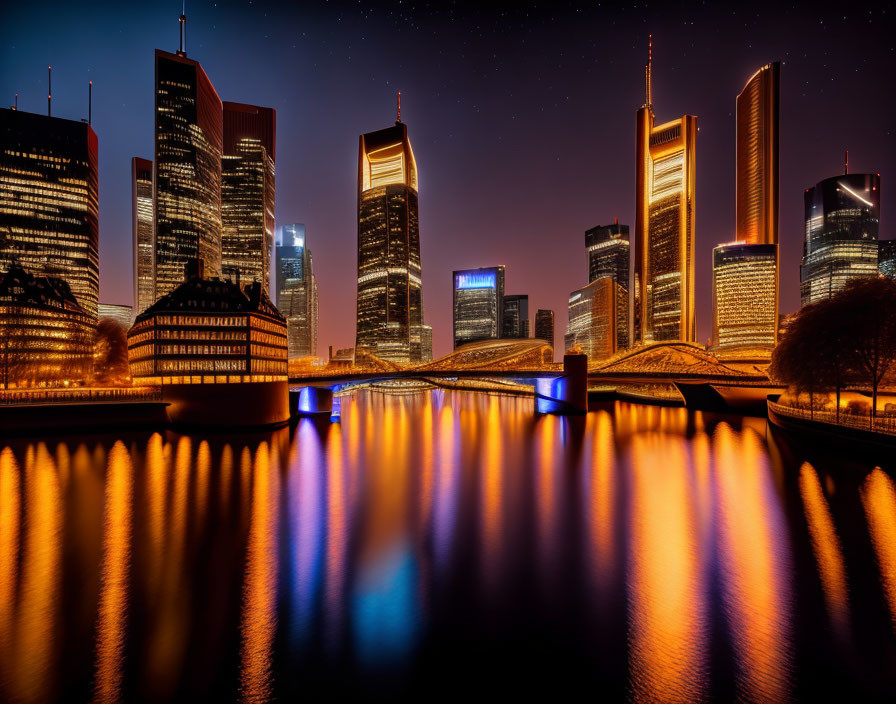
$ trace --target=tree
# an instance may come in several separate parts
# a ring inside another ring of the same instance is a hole
[[[94,383],[102,385],[120,385],[128,383],[129,377],[129,370],[127,352],[127,342],[125,330],[118,322],[110,318],[104,318],[99,321],[97,327],[94,356]]]

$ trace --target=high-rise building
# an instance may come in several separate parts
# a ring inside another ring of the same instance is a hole
[[[736,243],[718,245],[713,252],[713,345],[717,350],[728,352],[744,351],[770,353],[776,342],[778,323],[778,157],[780,64],[776,62],[762,67],[748,81],[736,101]]]
[[[503,266],[492,267],[458,271],[453,271],[453,328],[455,349],[464,344],[486,339],[496,339],[502,335],[502,321],[505,271]]]
[[[750,244],[738,242],[717,246],[713,251],[713,343],[715,348],[721,351],[748,350],[765,350],[769,352],[775,347],[778,323],[777,304],[777,245],[770,243]]]
[[[802,306],[833,296],[854,278],[878,275],[878,244],[880,189],[880,177],[875,174],[845,174],[821,181],[805,191],[805,237],[800,274],[800,286]]]
[[[135,157],[132,160],[131,175],[132,197],[132,224],[134,263],[134,305],[137,315],[150,306],[154,301],[155,280],[153,234],[153,188],[152,161]]]
[[[535,338],[543,340],[554,346],[554,311],[547,309],[538,309],[535,316]]]
[[[356,338],[356,352],[371,354],[381,359],[404,363],[421,361],[423,313],[418,211],[417,169],[406,126],[399,117],[394,126],[359,136],[358,200],[358,252]]]
[[[878,259],[879,273],[892,278],[896,278],[896,239],[879,240],[879,254]]]
[[[530,327],[528,300],[528,295],[517,295],[507,294],[503,296],[502,311],[502,332],[501,337],[507,339],[529,339]]]
[[[98,319],[110,318],[119,323],[125,330],[129,329],[134,316],[133,311],[133,307],[128,305],[103,303],[98,303]]]
[[[636,211],[634,281],[634,335],[636,344],[667,340],[695,341],[696,337],[694,267],[695,185],[697,117],[689,115],[655,126],[651,92],[652,55],[645,68],[646,86],[646,102],[637,112],[636,127]]]
[[[589,283],[601,278],[610,277],[623,289],[625,298],[625,308],[629,308],[630,277],[629,273],[630,259],[630,249],[629,226],[620,225],[617,220],[614,224],[595,227],[585,232],[585,239],[589,263]],[[630,345],[630,333],[627,315],[624,324],[617,326],[617,349],[627,349]]]
[[[223,121],[222,104],[211,82],[198,62],[187,58],[182,50],[176,54],[155,50],[155,157],[154,162],[155,298],[163,296],[184,282],[186,267],[191,260],[201,261],[205,275],[211,278],[221,275],[221,166],[223,142]]]
[[[779,132],[780,62],[773,62],[759,69],[749,80],[736,100],[736,240],[748,244],[778,244]]]
[[[422,327],[422,334],[421,343],[422,347],[421,358],[421,362],[428,362],[433,360],[433,349],[432,326],[424,324]]]
[[[286,319],[287,326],[289,358],[293,358],[317,355],[318,334],[318,295],[316,278],[313,271],[312,254],[306,243],[306,232],[303,223],[282,226],[282,243],[276,247],[276,272],[277,306]]]
[[[91,316],[96,317],[99,291],[98,256],[98,140],[90,124],[10,109],[0,109],[0,244],[0,272],[18,266],[33,276],[59,278],[66,282],[79,305]]]
[[[627,324],[628,309],[626,304],[627,298],[624,290],[611,276],[596,280],[570,294],[568,312],[568,325],[565,337],[565,348],[569,350],[578,344],[591,360],[603,359],[611,356],[620,350],[617,343],[619,327]]]
[[[276,113],[274,109],[229,102],[223,102],[223,144],[221,198],[222,242],[222,275],[245,282],[260,281],[265,291],[270,291],[270,263],[274,239],[275,157]]]

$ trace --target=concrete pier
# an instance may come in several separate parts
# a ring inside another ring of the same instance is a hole
[[[308,386],[299,389],[297,394],[291,392],[291,405],[295,397],[295,404],[294,413],[298,415],[318,415],[325,414],[329,415],[333,409],[333,389],[328,387]]]
[[[563,415],[585,414],[588,410],[587,382],[588,378],[587,355],[581,354],[565,354],[564,359],[564,371],[560,377],[537,379],[535,387],[535,396],[536,412]]]

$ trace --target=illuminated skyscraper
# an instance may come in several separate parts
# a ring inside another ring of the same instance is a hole
[[[305,225],[301,224],[283,225],[282,243],[276,247],[276,271],[277,307],[287,320],[288,345],[289,357],[317,356],[318,330],[318,295],[316,278],[313,272],[312,253],[306,245]]]
[[[503,266],[492,267],[453,272],[453,327],[455,348],[467,343],[487,339],[495,339],[501,337],[505,274]]]
[[[737,241],[749,244],[778,244],[779,128],[780,62],[774,62],[759,69],[749,80],[736,100],[736,229]]]
[[[645,67],[646,89],[646,103],[637,111],[636,130],[636,210],[634,282],[634,334],[636,344],[665,340],[695,341],[696,335],[694,269],[695,186],[697,117],[689,115],[655,126],[651,92],[652,56]]]
[[[87,123],[0,108],[0,271],[4,272],[13,267],[20,267],[33,276],[59,278],[66,282],[79,305],[91,316],[96,317],[98,301],[98,141],[92,128]]]
[[[155,194],[154,205],[156,298],[165,295],[185,281],[186,264],[192,260],[201,260],[205,277],[221,276],[221,169],[223,130],[222,104],[213,86],[199,63],[186,57],[183,51],[173,54],[156,49],[155,54]]]
[[[570,294],[568,312],[568,325],[565,337],[565,348],[569,350],[578,344],[591,360],[600,360],[611,356],[620,350],[617,343],[619,327],[627,325],[628,312],[625,291],[612,277],[603,277]]]
[[[775,345],[778,325],[778,140],[780,64],[776,62],[764,66],[751,77],[736,101],[736,243],[718,245],[713,252],[713,344],[718,351],[768,354]]]
[[[775,344],[778,321],[777,308],[777,245],[769,243],[763,244],[736,243],[717,246],[713,251],[713,342],[716,349],[728,351],[737,349],[764,350],[771,351]]]
[[[118,323],[126,330],[130,327],[134,316],[133,307],[128,305],[103,303],[98,303],[98,319],[110,318],[114,320]]]
[[[419,362],[422,357],[422,337],[423,314],[418,213],[417,168],[405,124],[401,123],[399,118],[393,127],[361,135],[359,141],[358,202],[358,275],[356,333],[356,352],[365,352],[382,359],[405,363]]]
[[[530,327],[528,300],[528,295],[520,295],[504,294],[502,305],[502,332],[501,337],[507,339],[529,339]]]
[[[625,299],[625,307],[628,311],[629,303],[630,277],[629,273],[630,257],[630,249],[629,226],[620,225],[617,220],[614,224],[596,227],[586,231],[585,238],[589,262],[589,283],[609,276],[622,288]],[[617,349],[627,349],[630,345],[630,333],[628,323],[628,315],[617,328]]]
[[[554,346],[554,311],[547,309],[538,309],[535,318],[535,338],[543,340]]]
[[[853,278],[878,275],[878,247],[880,179],[876,174],[846,174],[826,179],[805,191],[805,239],[800,270],[801,280],[800,288],[802,305],[825,299],[837,293]]]
[[[274,109],[228,102],[223,102],[223,146],[221,200],[222,238],[222,269],[224,275],[245,282],[260,281],[266,293],[270,287],[270,264],[274,235],[276,113]]]
[[[422,333],[421,344],[422,348],[421,357],[421,362],[428,362],[433,360],[433,337],[432,326],[424,324],[422,327]]]
[[[138,315],[155,301],[154,288],[155,282],[153,236],[153,197],[152,162],[135,156],[132,160],[131,176],[132,194],[132,221],[135,289],[134,294],[134,305]]]
[[[880,274],[887,276],[891,278],[896,278],[896,239],[879,240],[879,251],[878,264]]]

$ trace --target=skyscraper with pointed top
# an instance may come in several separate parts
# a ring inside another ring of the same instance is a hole
[[[155,297],[159,298],[184,282],[186,265],[193,260],[201,261],[206,278],[220,276],[222,246],[221,195],[223,133],[223,107],[215,89],[199,62],[187,58],[184,42],[186,17],[180,16],[180,49],[174,54],[159,50],[155,50],[155,130],[154,167]]]
[[[652,102],[652,36],[645,69],[645,103],[636,114],[636,199],[633,332],[635,345],[666,340],[695,341],[696,334],[694,267],[695,185],[697,118],[691,114],[656,126]]]
[[[422,360],[423,311],[417,189],[417,169],[406,126],[400,119],[400,93],[397,119],[394,126],[361,135],[359,139],[358,192],[358,239],[356,349],[383,359],[403,363],[416,363]]]

